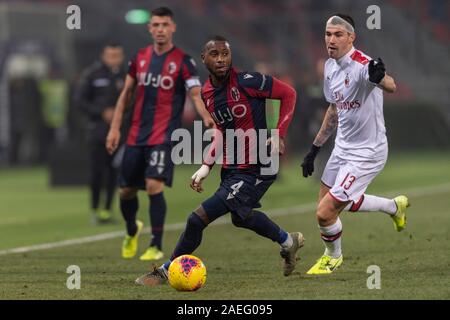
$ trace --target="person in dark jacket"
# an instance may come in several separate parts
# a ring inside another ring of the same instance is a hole
[[[124,52],[121,45],[114,43],[109,43],[102,48],[101,59],[93,64],[85,70],[81,78],[77,94],[77,102],[79,106],[88,117],[88,135],[90,155],[90,178],[91,206],[94,222],[107,222],[111,221],[111,206],[117,183],[117,165],[114,165],[116,154],[109,155],[105,148],[106,137],[108,133],[110,124],[114,113],[114,106],[122,89],[126,73],[123,65],[124,59]],[[106,191],[104,204],[100,207],[100,197],[102,189]]]

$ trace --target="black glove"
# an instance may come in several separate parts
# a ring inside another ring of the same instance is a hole
[[[385,66],[381,58],[377,58],[376,60],[371,60],[369,63],[368,69],[369,77],[369,81],[375,84],[379,84],[384,77],[385,75]]]
[[[305,157],[302,164],[301,163],[304,178],[311,176],[314,171],[314,161],[321,147],[316,146],[313,144],[309,152]]]

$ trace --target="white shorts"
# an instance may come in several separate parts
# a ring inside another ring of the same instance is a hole
[[[385,159],[373,161],[362,160],[360,161],[352,160],[345,160],[340,157],[333,151],[326,165],[321,179],[322,183],[330,188],[330,193],[337,201],[344,202],[352,201],[357,202],[362,196],[373,179],[381,172],[385,165],[387,158],[387,151]]]

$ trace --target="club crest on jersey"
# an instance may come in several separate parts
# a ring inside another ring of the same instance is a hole
[[[177,66],[175,62],[170,62],[168,66],[168,70],[169,74],[171,74],[175,73],[175,72],[177,68]]]
[[[240,98],[239,90],[235,87],[232,87],[230,91],[232,99],[236,102],[238,102]]]
[[[344,81],[345,87],[346,87],[348,88],[350,83],[350,79],[348,73],[347,73]]]
[[[142,69],[145,64],[147,62],[145,60],[141,60],[140,62],[140,66]]]

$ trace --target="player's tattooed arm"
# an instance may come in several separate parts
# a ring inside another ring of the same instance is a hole
[[[384,78],[381,80],[378,86],[382,88],[385,91],[389,93],[394,93],[396,90],[396,86],[395,82],[393,78],[387,74],[385,74]]]
[[[338,125],[338,116],[336,106],[335,104],[330,104],[326,113],[321,127],[313,143],[316,146],[321,147],[328,139],[333,133],[336,129]]]

